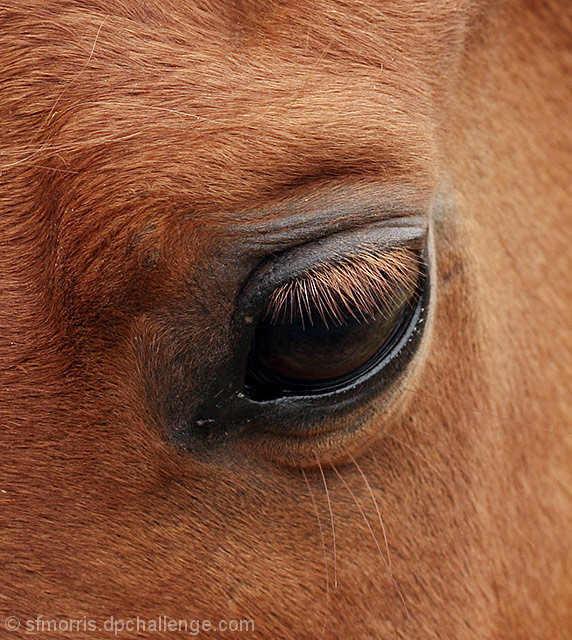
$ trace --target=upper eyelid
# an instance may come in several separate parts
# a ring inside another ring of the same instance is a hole
[[[417,218],[415,224],[399,224],[400,220],[396,219],[387,224],[387,221],[356,228],[351,228],[346,231],[329,235],[324,235],[311,241],[292,247],[277,254],[273,254],[268,267],[269,272],[279,271],[285,263],[297,263],[298,265],[291,277],[299,277],[310,271],[317,266],[326,264],[346,259],[352,255],[356,256],[365,250],[373,247],[377,250],[394,248],[401,245],[420,248],[428,231],[427,225],[422,225]]]
[[[291,280],[304,274],[313,267],[339,258],[357,254],[362,249],[373,245],[386,249],[405,246],[421,251],[425,245],[429,230],[428,220],[423,216],[396,218],[390,221],[385,221],[349,229],[348,231],[323,236],[314,240],[283,251],[277,254],[271,253],[256,261],[247,279],[237,293],[233,323],[238,332],[243,323],[251,323],[262,314],[273,291]],[[234,261],[237,255],[245,255],[243,248],[235,246],[233,251]]]
[[[379,226],[387,229],[426,228],[428,224],[430,195],[407,184],[358,183],[354,184],[339,185],[335,187],[323,185],[304,195],[288,198],[277,204],[246,212],[233,212],[233,240],[247,250],[251,247],[263,255],[284,251],[316,241],[326,236],[347,233],[364,228]]]

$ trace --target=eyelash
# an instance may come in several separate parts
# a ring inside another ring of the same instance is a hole
[[[358,321],[366,321],[381,313],[387,313],[395,301],[404,293],[413,294],[417,289],[420,270],[420,260],[418,253],[409,248],[399,247],[390,249],[371,246],[362,248],[359,253],[320,265],[278,287],[269,298],[264,313],[264,318],[275,324],[281,321],[291,321],[296,318],[309,327],[320,321],[327,327],[345,324],[349,318]]]

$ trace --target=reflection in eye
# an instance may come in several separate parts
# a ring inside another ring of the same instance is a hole
[[[277,288],[270,297],[256,331],[250,357],[247,385],[252,395],[261,399],[286,395],[310,395],[340,388],[362,375],[390,352],[410,320],[418,299],[422,268],[418,250],[402,247],[389,248],[363,247],[359,252],[315,267]]]

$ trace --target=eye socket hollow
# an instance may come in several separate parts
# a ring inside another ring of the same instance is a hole
[[[295,395],[317,395],[341,389],[363,376],[393,351],[411,322],[418,302],[423,278],[422,261],[418,250],[400,246],[391,248],[364,247],[358,252],[314,267],[278,287],[269,298],[257,326],[249,357],[245,385],[248,396],[260,401]]]

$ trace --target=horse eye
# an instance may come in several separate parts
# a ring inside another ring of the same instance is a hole
[[[295,395],[317,395],[341,389],[357,380],[393,353],[412,320],[417,306],[422,279],[421,259],[418,252],[402,248],[369,251],[313,269],[281,286],[272,294],[258,323],[250,353],[246,381],[247,392],[255,401]]]

